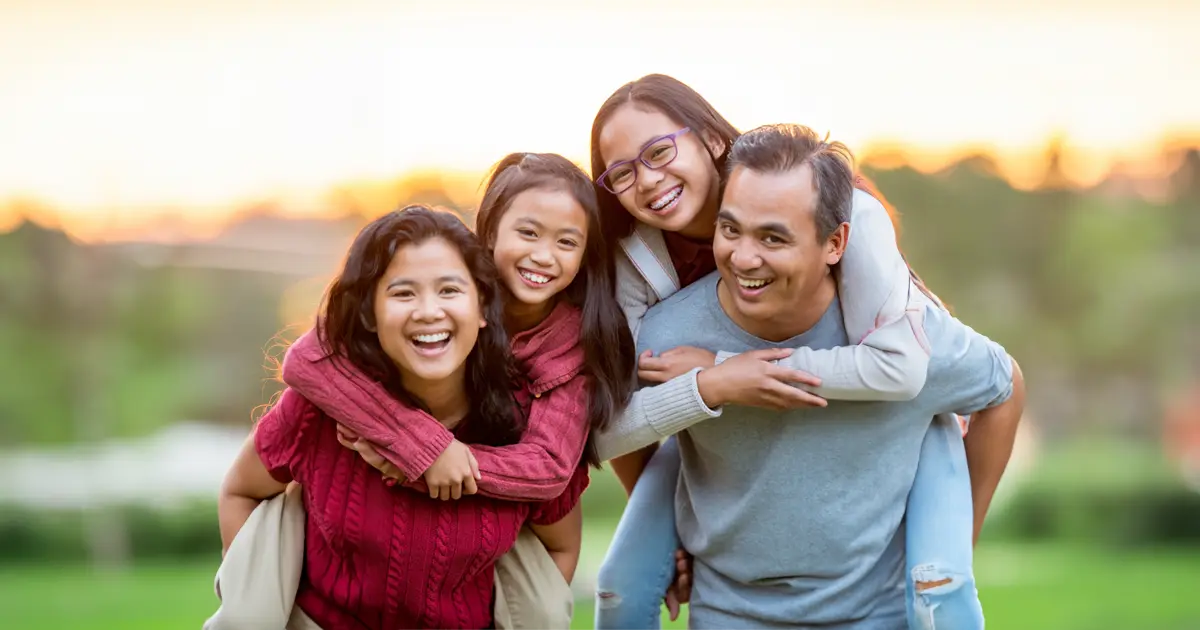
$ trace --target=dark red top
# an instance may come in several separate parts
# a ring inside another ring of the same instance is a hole
[[[678,233],[664,231],[663,235],[669,256],[679,279],[680,287],[686,287],[717,269],[711,241],[704,243],[694,241]]]
[[[379,474],[353,451],[339,445],[335,422],[293,389],[289,389],[256,426],[255,439],[258,454],[274,478],[283,483],[295,480],[301,484],[307,513],[304,568],[296,603],[325,630],[417,628],[489,628],[493,622],[493,573],[496,560],[510,549],[524,523],[549,524],[561,519],[574,507],[587,484],[586,468],[576,475],[560,498],[545,503],[504,501],[476,495],[443,502],[410,490],[385,486]]]

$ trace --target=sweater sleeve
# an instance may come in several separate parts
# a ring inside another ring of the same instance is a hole
[[[382,384],[362,372],[347,360],[339,356],[327,357],[314,331],[308,331],[289,348],[282,365],[282,377],[285,382],[331,417],[374,445],[383,457],[397,466],[409,480],[418,480],[454,439],[452,433],[428,413],[405,405],[390,395]]]
[[[545,501],[559,496],[566,490],[581,460],[588,435],[587,414],[588,398],[587,377],[580,375],[534,399],[531,406],[526,429],[519,443],[506,446],[469,445],[479,465],[481,477],[477,484],[480,494],[500,499],[524,501]]]
[[[801,347],[777,363],[786,367],[810,373],[822,379],[821,387],[807,389],[827,399],[904,401],[914,398],[924,386],[927,375],[930,352],[923,325],[924,307],[930,302],[913,284],[908,266],[898,249],[891,220],[881,203],[869,194],[855,190],[850,236],[838,273],[839,293],[847,332],[852,340],[861,340],[855,345],[819,350]],[[733,354],[721,351],[717,357],[718,364]]]
[[[563,519],[578,504],[582,494],[588,486],[590,481],[589,473],[586,463],[576,467],[573,475],[564,489],[557,497],[539,504],[531,512],[529,519],[534,525],[547,525],[555,523]]]
[[[274,479],[285,484],[294,480],[303,483],[308,477],[306,465],[313,460],[312,454],[318,431],[318,415],[315,408],[297,392],[289,388],[284,390],[275,404],[256,423],[254,433],[254,445],[263,464]]]
[[[723,410],[709,408],[699,393],[697,375],[701,369],[697,368],[661,384],[643,388],[636,392],[624,412],[606,430],[594,437],[600,460],[608,460],[634,451],[659,441],[704,420],[720,416]]]

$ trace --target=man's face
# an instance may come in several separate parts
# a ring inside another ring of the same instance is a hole
[[[729,178],[718,217],[714,245],[714,254],[729,301],[726,305],[736,311],[735,321],[760,337],[794,336],[807,329],[788,331],[789,324],[806,321],[811,309],[805,307],[821,302],[821,313],[828,304],[822,300],[822,289],[833,289],[829,266],[838,263],[844,250],[848,227],[845,223],[826,239],[819,239],[815,216],[818,197],[811,168],[806,164],[798,168],[778,173],[760,173],[738,166]]]

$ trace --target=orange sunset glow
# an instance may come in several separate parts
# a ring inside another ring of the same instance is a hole
[[[1200,82],[1190,78],[1200,58],[1200,40],[1194,36],[1200,5],[1170,3],[984,2],[965,7],[952,2],[693,2],[380,1],[312,2],[5,0],[0,3],[0,188],[0,229],[28,216],[83,238],[132,238],[151,225],[175,221],[203,231],[219,224],[245,205],[271,200],[293,215],[322,215],[331,191],[353,182],[385,181],[416,170],[449,172],[457,180],[476,182],[487,165],[512,150],[557,151],[585,164],[589,125],[597,106],[616,86],[646,73],[665,72],[689,82],[740,127],[791,120],[829,131],[862,155],[889,154],[926,171],[969,153],[988,152],[1016,187],[1035,186],[1050,139],[1062,141],[1064,170],[1078,184],[1095,183],[1119,163],[1134,173],[1153,174],[1162,170],[1161,147],[1200,139]]]

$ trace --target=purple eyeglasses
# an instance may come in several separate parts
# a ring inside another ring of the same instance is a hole
[[[689,127],[685,127],[676,132],[652,139],[643,146],[637,158],[633,160],[627,160],[615,163],[597,178],[596,182],[615,195],[619,195],[633,186],[637,178],[637,169],[636,164],[640,163],[648,169],[659,169],[671,163],[676,157],[678,153],[676,138],[690,131]]]

